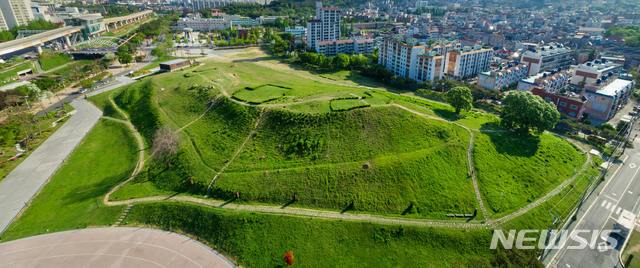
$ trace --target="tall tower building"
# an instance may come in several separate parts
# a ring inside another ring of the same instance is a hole
[[[321,41],[332,41],[339,40],[341,35],[340,28],[341,12],[339,8],[335,7],[323,7],[322,2],[316,2],[316,17],[308,22],[308,28],[307,43],[309,47],[316,48],[316,45]]]
[[[0,31],[4,31],[9,30],[9,28],[4,18],[4,16],[2,11],[0,8]]]
[[[28,22],[34,19],[34,16],[31,9],[31,0],[0,0],[0,9],[2,13],[7,28],[14,28],[14,27],[28,24]]]

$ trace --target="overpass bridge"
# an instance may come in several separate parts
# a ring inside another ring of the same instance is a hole
[[[46,43],[60,39],[69,47],[76,42],[78,38],[81,38],[83,26],[68,26],[39,33],[22,38],[0,43],[0,57],[4,57],[13,53],[30,48],[35,48],[38,53],[42,53],[42,46]],[[124,16],[103,19],[104,29],[107,31],[132,23],[139,21],[153,14],[152,9],[139,12]]]
[[[35,47],[39,53],[40,53],[44,44],[48,42],[63,38],[67,45],[71,45],[71,41],[70,36],[81,33],[82,27],[78,26],[68,26],[60,28],[51,30],[26,37],[5,42],[0,43],[0,56],[2,56],[16,52],[28,48]]]
[[[116,29],[122,26],[139,21],[153,14],[153,10],[145,10],[143,11],[124,16],[118,17],[106,18],[102,20],[104,24],[107,32],[113,29]]]

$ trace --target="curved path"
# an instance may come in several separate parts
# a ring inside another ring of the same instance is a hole
[[[185,236],[174,233],[152,229],[128,227],[109,227],[107,228],[92,228],[54,233],[30,237],[0,244],[0,267],[46,267],[50,268],[83,267],[134,267],[138,268],[157,267],[182,267],[186,268],[207,267],[236,267],[233,263],[223,256],[201,243]]]

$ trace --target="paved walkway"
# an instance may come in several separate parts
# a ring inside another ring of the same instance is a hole
[[[37,193],[74,149],[98,121],[101,116],[102,112],[91,104],[84,100],[76,100],[71,103],[76,110],[76,113],[41,145],[3,180],[0,183],[0,232],[1,234],[32,198]]]
[[[236,267],[233,263],[223,256],[201,243],[185,236],[173,233],[153,229],[124,227],[111,227],[107,228],[94,228],[54,233],[36,236],[0,244],[0,267],[47,267],[51,268],[74,267],[134,267],[138,268],[157,267]]]

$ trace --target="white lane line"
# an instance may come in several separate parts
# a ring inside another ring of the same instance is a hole
[[[617,199],[616,199],[606,194],[603,194],[603,196],[613,201],[613,202],[617,202],[619,200]]]
[[[602,204],[601,202],[601,207],[603,207],[608,204],[608,201],[607,200],[603,200]]]
[[[628,194],[633,194],[633,192],[631,191],[627,191]]]
[[[636,169],[636,170],[633,175],[629,180],[628,184],[627,185],[622,192],[623,193],[619,201],[614,205],[618,206],[620,202],[624,196],[624,193],[626,193],[632,184],[635,180],[637,175],[640,170],[640,169]],[[602,231],[607,223],[605,220],[605,222],[599,230]],[[606,217],[610,217],[612,213],[608,213],[610,214]],[[613,180],[613,177],[612,178]]]
[[[612,204],[612,203],[607,202],[606,207],[605,205],[605,209],[609,210]]]

